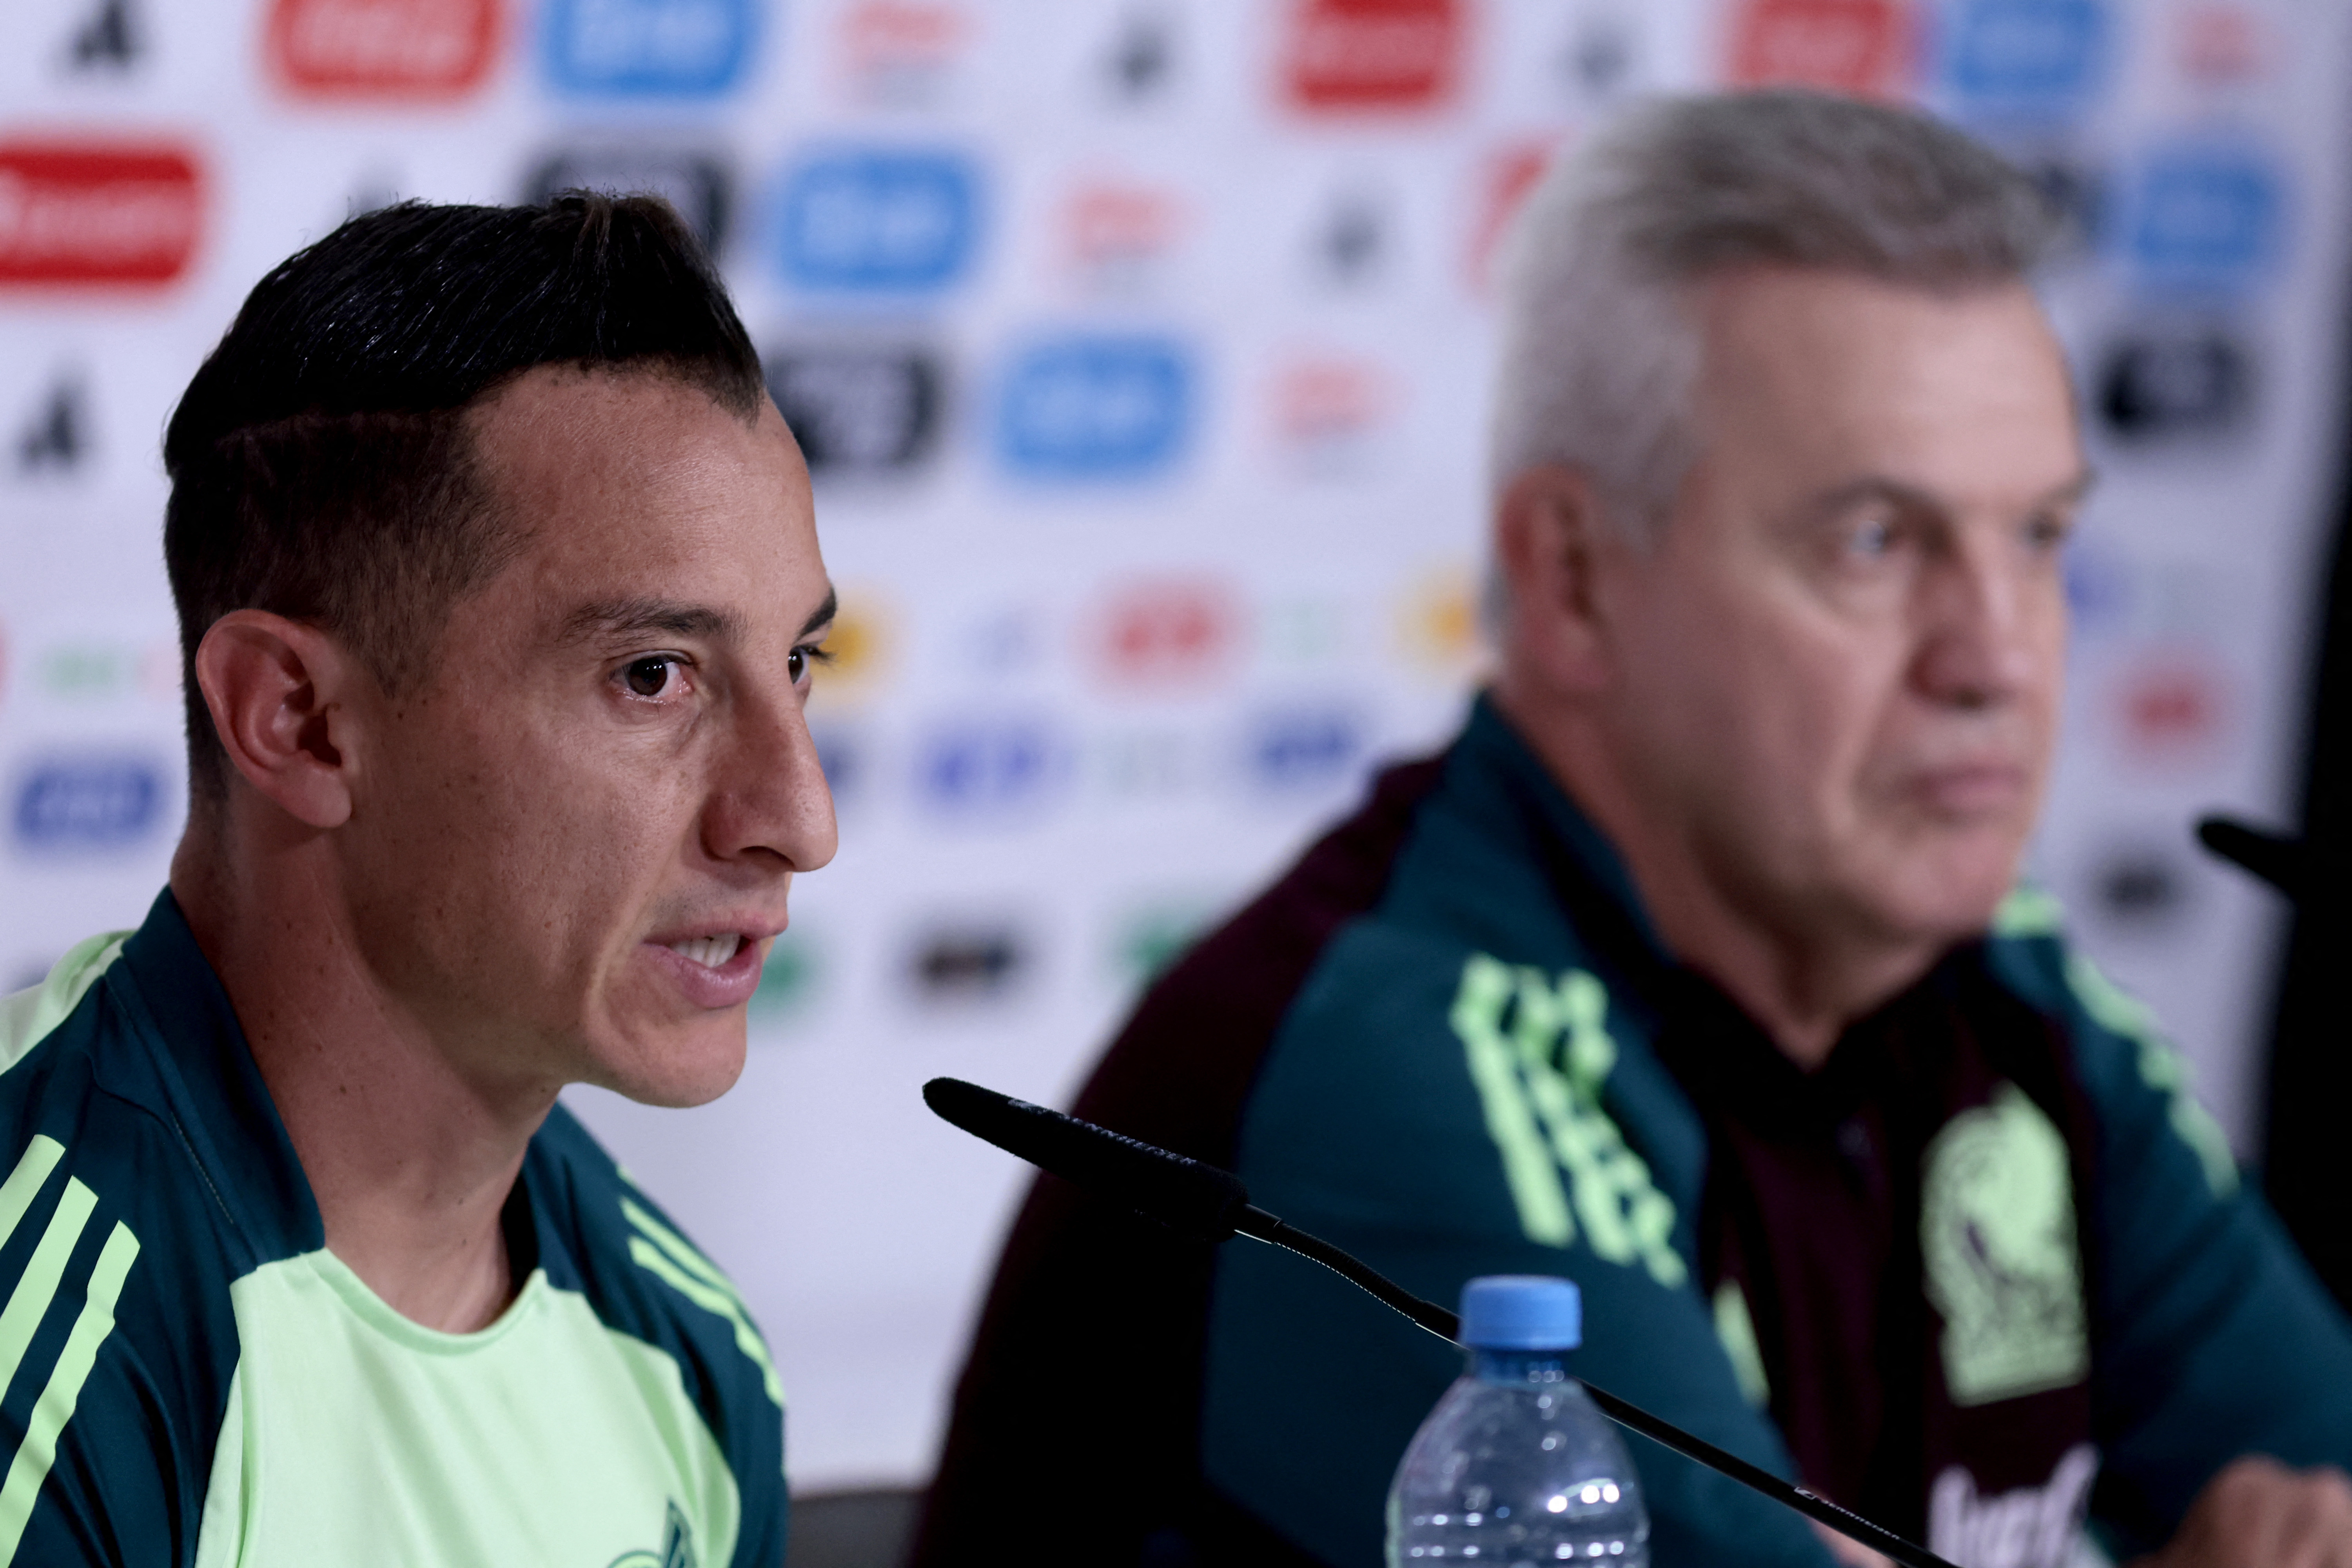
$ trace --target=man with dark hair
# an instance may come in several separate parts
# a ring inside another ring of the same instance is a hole
[[[2053,903],[2013,883],[2049,767],[2065,640],[2060,548],[2087,480],[2063,362],[2026,279],[2049,226],[2030,183],[1959,134],[1916,114],[1803,92],[1648,103],[1566,159],[1529,197],[1509,274],[1494,437],[1496,676],[1445,754],[1385,774],[1369,805],[1153,987],[1076,1103],[1079,1115],[1239,1172],[1257,1203],[1441,1301],[1481,1273],[1568,1274],[1582,1288],[1586,1343],[1570,1369],[1974,1568],[2068,1568],[2105,1548],[2160,1553],[2164,1568],[2352,1568],[2352,1334],[2252,1195],[2147,1015],[2065,946]],[[1384,1491],[1408,1438],[1461,1363],[1324,1272],[1268,1247],[1193,1247],[1046,1179],[1014,1227],[964,1376],[918,1562],[945,1567],[1019,1530],[1039,1563],[1380,1563]],[[1643,1440],[1633,1441],[1659,1568],[1862,1562],[1871,1554]]]
[[[831,858],[835,821],[802,710],[834,601],[818,552],[805,470],[709,258],[659,201],[569,195],[535,208],[403,205],[354,219],[266,277],[190,385],[168,429],[166,559],[181,621],[192,788],[187,832],[144,925],[77,945],[37,987],[0,1003],[0,1564],[557,1564],[776,1568],[782,1557],[782,1390],[767,1350],[730,1286],[555,1102],[565,1084],[589,1081],[651,1104],[695,1105],[725,1091],[742,1067],[745,1012],[796,873]]]

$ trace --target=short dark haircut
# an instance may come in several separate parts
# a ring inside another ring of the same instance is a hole
[[[194,675],[194,652],[212,624],[236,608],[264,609],[329,631],[395,694],[424,679],[451,606],[498,574],[519,542],[481,481],[466,412],[529,370],[550,363],[646,371],[693,385],[737,417],[755,420],[765,395],[758,358],[709,257],[672,208],[658,198],[567,192],[538,206],[440,205],[409,202],[352,218],[265,276],[187,388],[166,430],[165,561],[179,619],[192,793],[201,802],[225,795],[227,763]]]

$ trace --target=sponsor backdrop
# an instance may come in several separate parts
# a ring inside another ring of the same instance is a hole
[[[2190,849],[2187,825],[2201,808],[2281,815],[2337,415],[2347,16],[2320,0],[14,0],[0,68],[0,985],[25,983],[86,931],[135,922],[161,880],[184,809],[172,621],[159,559],[159,432],[182,385],[261,272],[351,213],[404,196],[508,202],[574,184],[667,194],[716,247],[818,481],[820,526],[845,612],[813,712],[843,824],[839,860],[804,883],[756,1004],[743,1082],[705,1110],[656,1113],[583,1092],[575,1103],[725,1264],[776,1342],[792,1398],[791,1463],[804,1487],[912,1479],[925,1469],[973,1297],[1021,1179],[1011,1163],[928,1119],[916,1086],[943,1071],[1060,1099],[1153,966],[1347,805],[1378,761],[1443,738],[1475,685],[1490,251],[1545,158],[1635,94],[1728,82],[1797,80],[1927,102],[2029,163],[2074,217],[2072,247],[2047,286],[2075,361],[2102,483],[2071,564],[2077,623],[2066,752],[2037,864],[2093,951],[2161,1008],[2242,1149],[2276,910]]]

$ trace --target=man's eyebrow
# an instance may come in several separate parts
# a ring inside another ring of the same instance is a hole
[[[660,634],[681,637],[724,639],[734,636],[740,628],[734,616],[706,606],[650,598],[633,598],[595,602],[580,606],[566,616],[561,632],[565,641]]]
[[[838,593],[829,584],[825,598],[803,626],[799,634],[800,637],[806,637],[833,621],[838,614]]]
[[[1939,497],[1916,486],[1884,475],[1866,475],[1822,492],[1800,509],[1800,516],[1813,521],[1828,519],[1857,503],[1873,500],[1888,501],[1908,510],[1940,513],[1948,510]],[[2099,476],[2087,466],[2036,500],[2035,508],[2074,505],[2082,500],[2094,487]]]

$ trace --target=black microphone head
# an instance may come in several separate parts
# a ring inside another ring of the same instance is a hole
[[[1095,1194],[1119,1203],[1189,1237],[1215,1243],[1230,1237],[1249,1200],[1245,1187],[1234,1174],[1061,1113],[953,1078],[929,1079],[922,1090],[928,1107],[949,1122]]]

